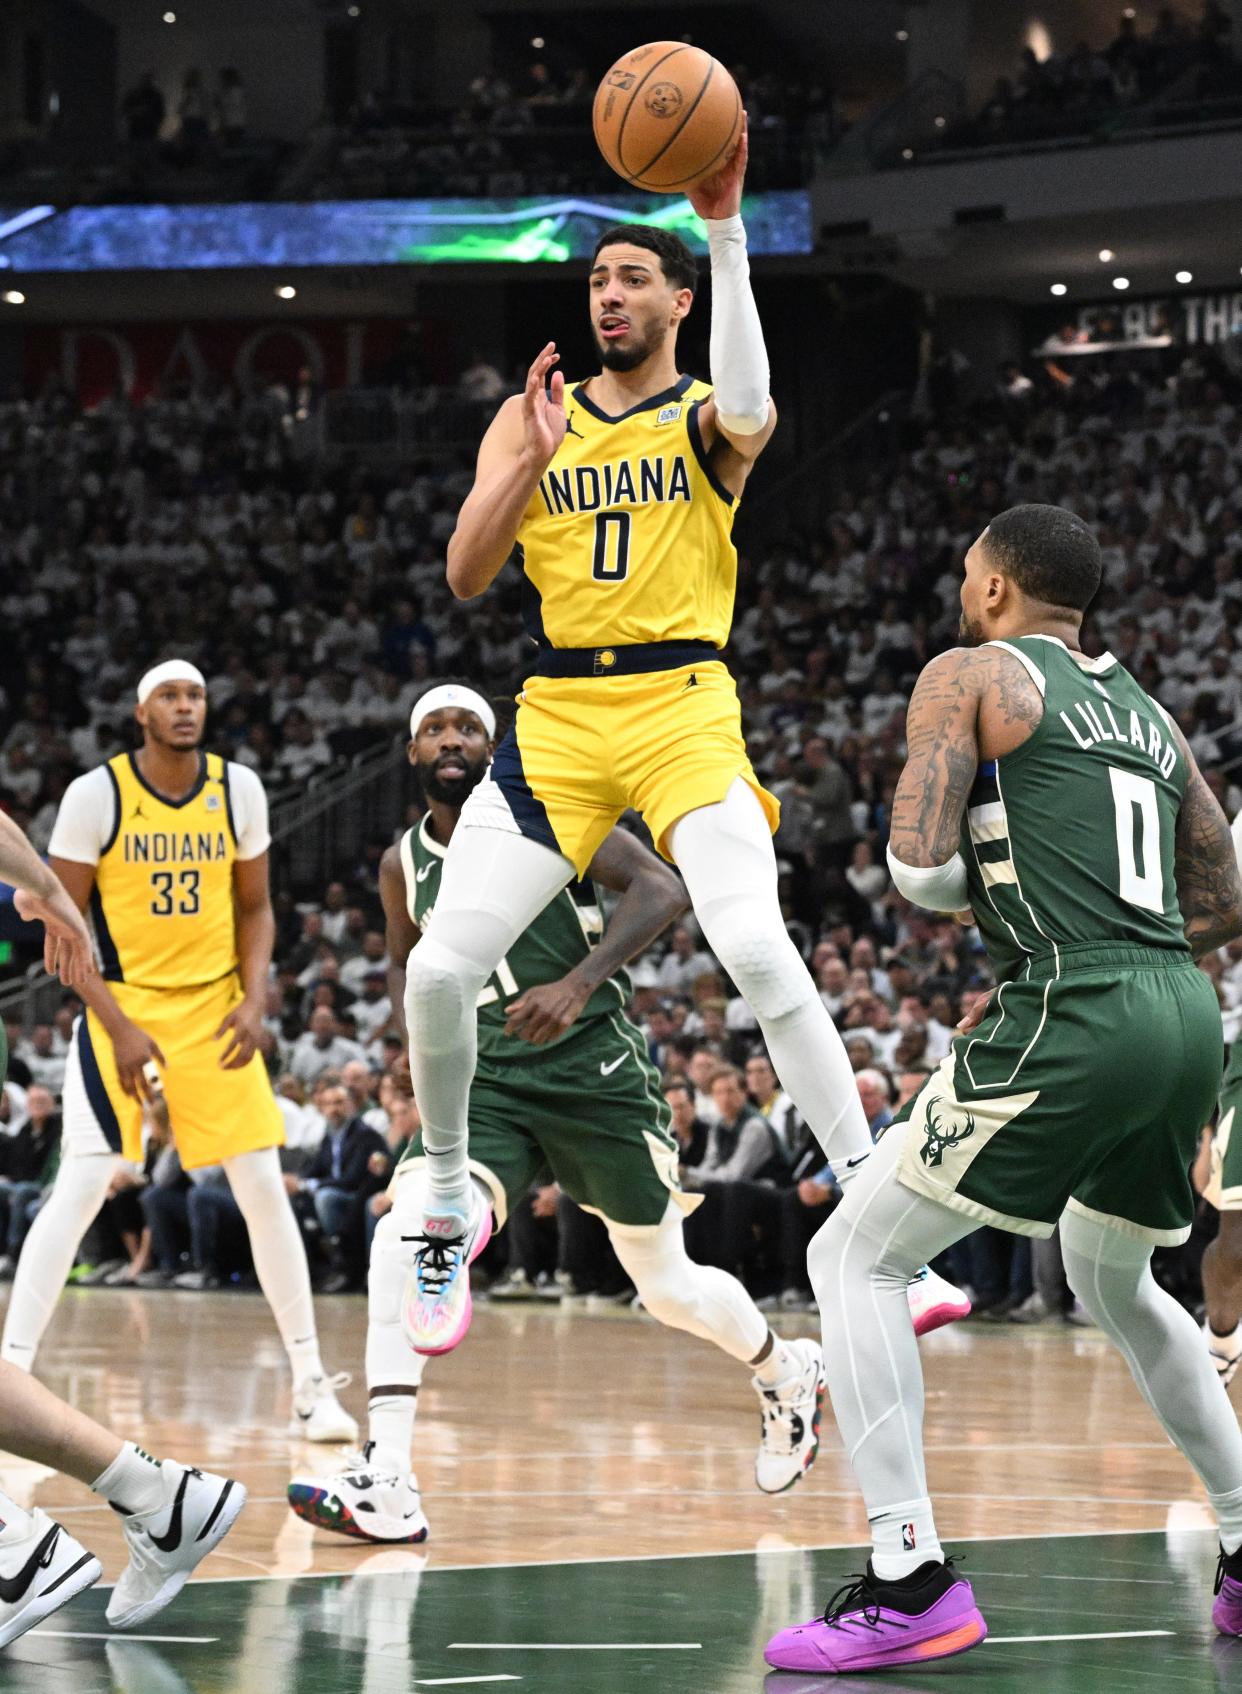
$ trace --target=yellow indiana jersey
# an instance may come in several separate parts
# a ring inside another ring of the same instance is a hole
[[[116,799],[116,825],[97,867],[91,910],[105,980],[153,988],[184,988],[218,981],[238,966],[232,883],[236,844],[224,759],[214,754],[200,755],[200,777],[182,801],[168,801],[145,782],[132,754],[120,754],[108,762]]]
[[[675,386],[612,418],[598,408],[579,384],[566,390],[567,434],[524,512],[517,537],[525,577],[524,604],[527,627],[536,638],[558,649],[696,639],[724,647],[730,631],[736,587],[736,553],[731,537],[735,500],[710,468],[697,413],[711,386],[684,375]]]

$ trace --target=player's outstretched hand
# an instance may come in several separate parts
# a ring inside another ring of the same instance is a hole
[[[575,981],[571,974],[557,982],[536,987],[526,991],[507,1006],[506,1034],[534,1045],[544,1045],[564,1034],[578,1018],[590,997],[590,988]]]
[[[66,987],[79,988],[95,969],[91,936],[81,913],[57,878],[52,891],[42,898],[27,890],[16,891],[14,898],[16,909],[24,921],[41,921],[45,929],[44,963],[48,972],[58,976]]]
[[[567,420],[564,404],[564,375],[552,368],[560,361],[555,344],[550,341],[536,358],[529,370],[522,401],[525,452],[541,469],[550,462],[565,437]]]
[[[217,1041],[229,1037],[219,1060],[220,1069],[239,1070],[249,1063],[257,1050],[262,1031],[262,1014],[259,1008],[244,1000],[224,1018],[213,1038]]]
[[[686,196],[694,210],[702,220],[721,219],[737,215],[741,209],[743,185],[748,159],[748,120],[744,114],[742,130],[738,143],[719,171],[704,179],[687,190]]]

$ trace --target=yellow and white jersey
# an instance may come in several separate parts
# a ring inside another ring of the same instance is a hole
[[[49,847],[50,856],[97,866],[90,910],[104,979],[149,989],[184,989],[217,982],[238,967],[233,894],[234,862],[257,857],[270,845],[265,794],[256,773],[213,754],[200,754],[199,778],[183,798],[174,802],[159,793],[143,778],[133,754],[122,754],[73,782],[63,798]]]
[[[612,418],[594,404],[581,383],[566,389],[567,434],[524,512],[517,537],[525,577],[524,606],[527,628],[543,644],[558,648],[620,646],[677,640],[700,640],[723,648],[730,634],[736,587],[736,553],[731,536],[736,501],[712,471],[699,428],[698,409],[712,391],[709,385],[684,375],[673,387]]]

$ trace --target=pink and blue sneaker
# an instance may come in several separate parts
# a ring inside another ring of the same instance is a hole
[[[425,1355],[439,1355],[452,1350],[463,1340],[472,1318],[469,1266],[482,1254],[492,1236],[493,1222],[491,1206],[476,1192],[472,1191],[473,1216],[468,1220],[456,1211],[425,1211],[420,1233],[401,1237],[415,1248],[402,1303],[402,1328],[411,1349]]]
[[[1217,1571],[1212,1619],[1217,1630],[1223,1635],[1242,1637],[1242,1548],[1228,1555],[1222,1548]]]
[[[869,1560],[864,1576],[834,1593],[822,1619],[781,1631],[768,1643],[765,1662],[778,1669],[825,1675],[881,1670],[956,1655],[979,1645],[987,1636],[987,1626],[975,1603],[971,1585],[955,1572],[951,1559],[943,1563],[928,1561],[910,1576],[894,1583],[876,1578]]]

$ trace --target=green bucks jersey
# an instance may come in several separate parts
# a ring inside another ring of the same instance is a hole
[[[557,981],[585,959],[604,929],[595,888],[587,878],[572,883],[558,895],[517,939],[478,998],[478,1051],[481,1058],[496,1060],[529,1059],[534,1051],[530,1044],[504,1034],[508,1005],[526,989]],[[400,849],[409,914],[421,931],[429,921],[438,895],[445,849],[430,835],[428,814],[402,838]],[[563,1041],[576,1035],[595,1020],[614,1014],[628,1003],[631,991],[628,976],[620,971],[596,989],[577,1021],[558,1040]]]
[[[999,978],[1013,979],[1031,957],[1058,957],[1064,948],[1111,943],[1159,948],[1188,954],[1174,878],[1174,831],[1189,771],[1164,712],[1111,655],[1080,662],[1056,638],[1031,636],[995,643],[1023,664],[1044,698],[1043,718],[1029,740],[1009,755],[980,765],[963,822],[961,850],[967,865],[971,906]]]

